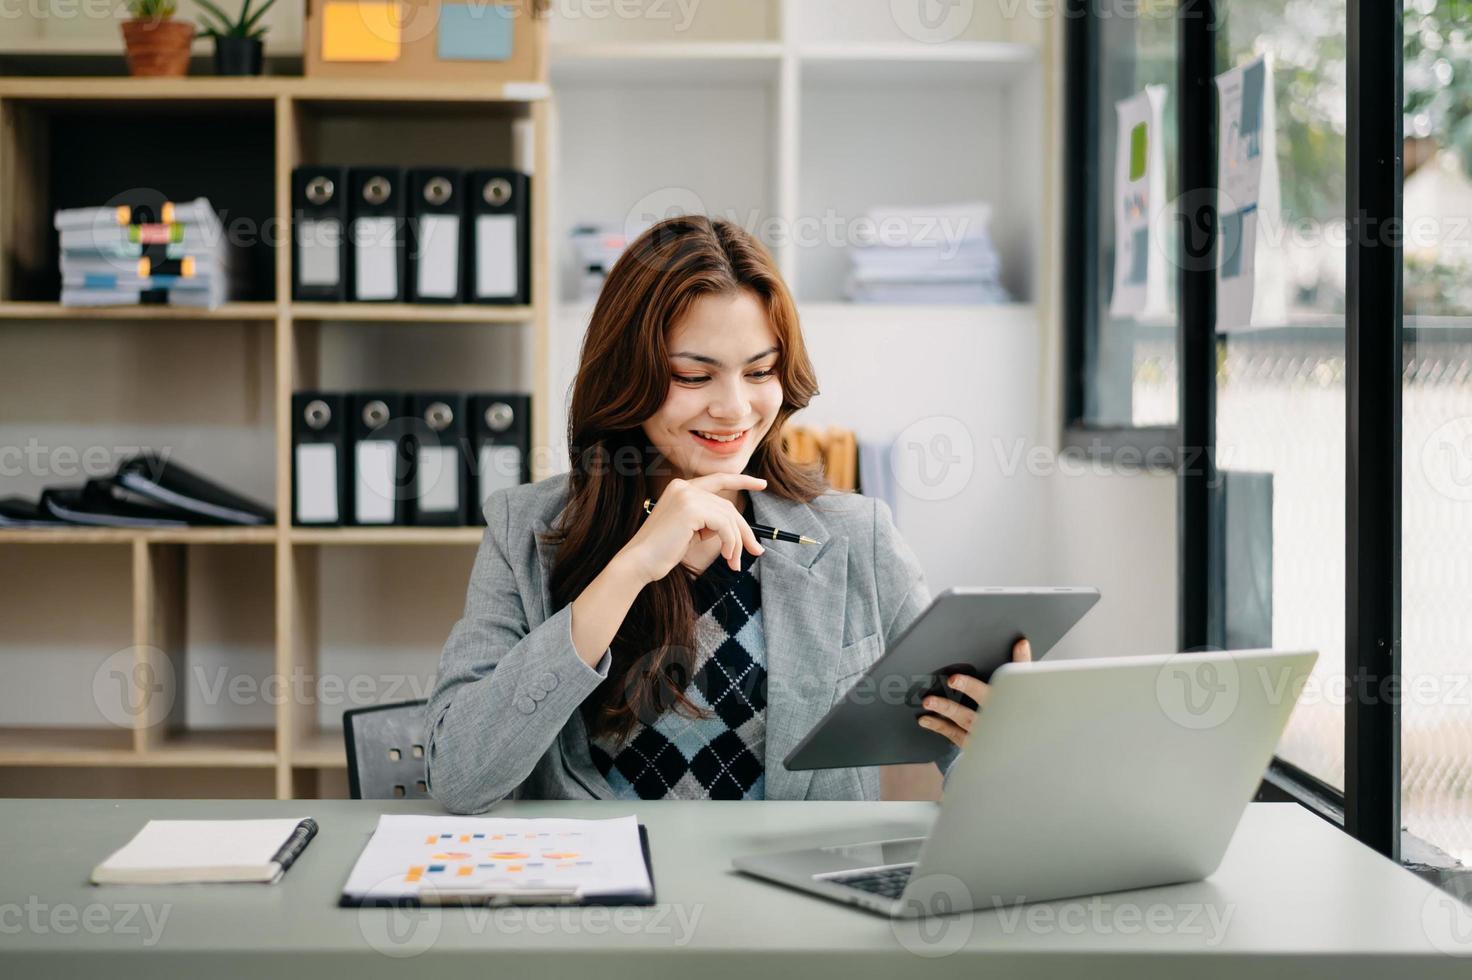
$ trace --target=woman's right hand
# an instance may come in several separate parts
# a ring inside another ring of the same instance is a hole
[[[716,473],[690,479],[672,479],[661,494],[650,514],[619,554],[649,583],[662,579],[698,545],[713,537],[719,537],[719,553],[735,571],[740,571],[740,557],[743,549],[759,556],[764,550],[739,510],[729,501],[719,495],[722,490],[762,490],[767,481],[749,475]]]

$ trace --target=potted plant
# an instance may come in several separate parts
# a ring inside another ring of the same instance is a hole
[[[182,76],[187,74],[191,47],[195,31],[193,24],[172,20],[176,7],[175,0],[130,0],[128,5],[132,18],[121,25],[124,38],[129,72],[136,76]]]
[[[196,0],[207,16],[207,20],[201,23],[201,33],[214,38],[216,73],[220,75],[258,75],[262,73],[264,27],[256,26],[276,0],[267,0],[253,11],[252,0],[245,0],[238,16],[233,20],[210,0]]]

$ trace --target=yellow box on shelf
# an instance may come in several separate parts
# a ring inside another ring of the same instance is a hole
[[[329,0],[323,8],[321,54],[323,60],[331,62],[389,62],[399,59],[401,47],[402,15],[396,0]]]

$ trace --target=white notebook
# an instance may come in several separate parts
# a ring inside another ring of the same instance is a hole
[[[317,823],[309,817],[273,819],[219,820],[150,820],[131,840],[92,870],[92,883],[161,884],[212,882],[276,882],[317,832]]]

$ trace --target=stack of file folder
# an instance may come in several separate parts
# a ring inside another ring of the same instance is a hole
[[[855,302],[911,304],[1001,304],[1012,300],[1000,281],[1002,262],[989,234],[990,207],[981,201],[949,205],[902,208],[874,208],[866,213],[867,227],[874,231],[849,249],[851,268],[845,291],[848,299]]]
[[[221,222],[206,198],[186,202],[152,205],[60,209],[53,218],[60,239],[61,303],[65,306],[95,306],[155,303],[214,309],[226,301],[232,262]]]
[[[110,477],[89,480],[79,486],[45,488],[36,502],[16,496],[0,498],[0,528],[63,526],[124,527],[179,527],[195,525],[260,526],[274,523],[274,512],[215,483],[181,465],[155,453],[142,453],[125,460]]]
[[[304,302],[355,302],[519,305],[531,302],[531,175],[511,169],[485,168],[312,165],[292,170],[293,299]]]
[[[496,490],[531,482],[531,402],[526,393],[403,392],[393,391],[353,392],[306,391],[292,395],[293,491],[293,523],[299,526],[485,526],[485,503]]]

